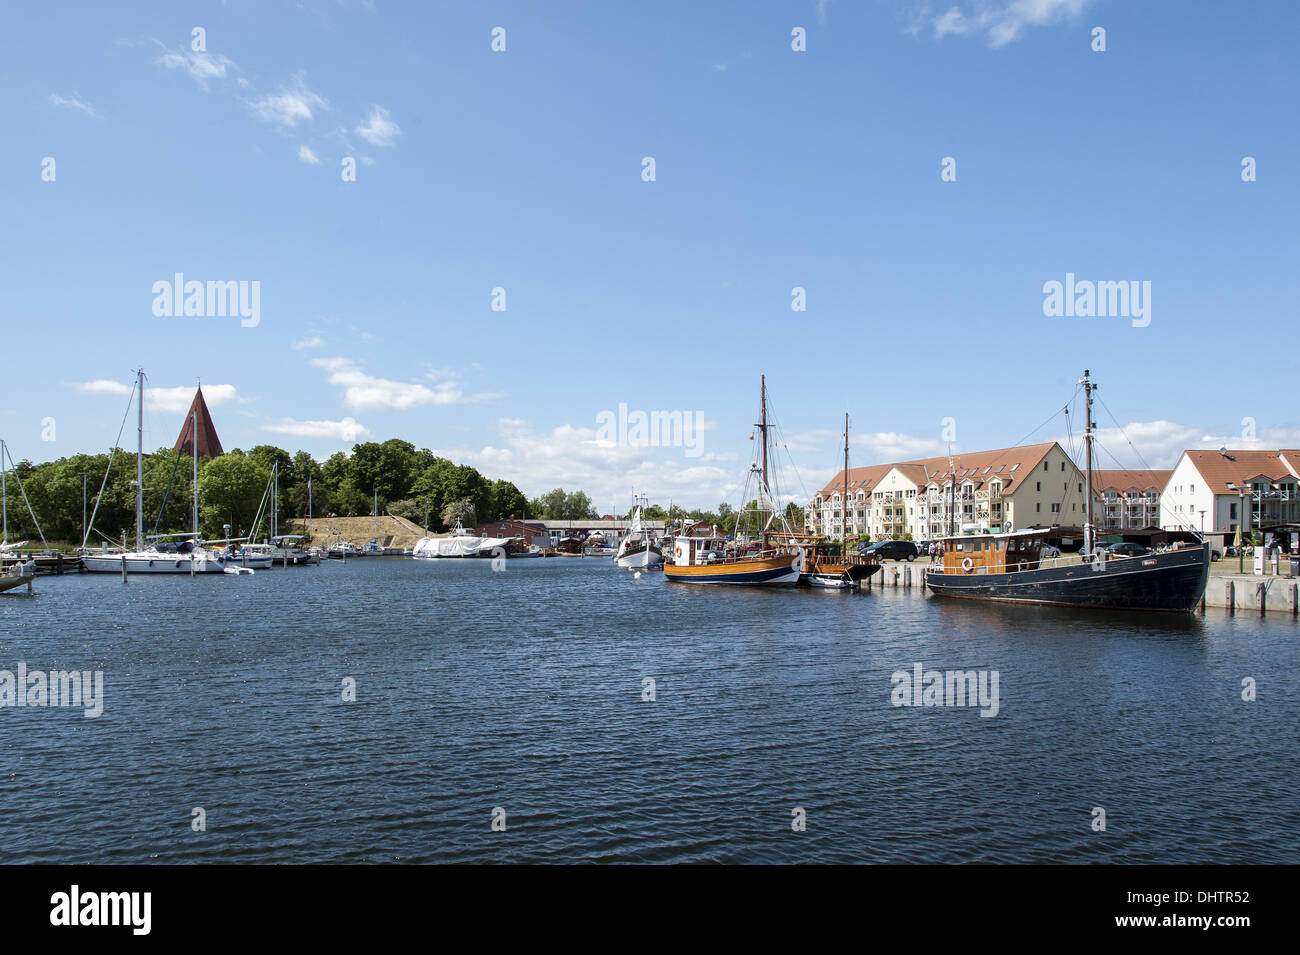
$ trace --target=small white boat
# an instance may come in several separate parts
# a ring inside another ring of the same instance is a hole
[[[327,557],[330,559],[343,559],[360,556],[360,552],[353,543],[346,541],[339,541],[330,545],[327,551]]]
[[[633,510],[628,533],[621,541],[615,558],[616,565],[621,568],[630,569],[641,569],[661,567],[663,563],[662,546],[661,542],[655,539],[649,530],[643,528],[641,524],[642,509],[647,502],[644,496],[637,499]]]

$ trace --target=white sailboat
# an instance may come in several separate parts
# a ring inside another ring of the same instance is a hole
[[[137,377],[138,433],[135,530],[136,546],[134,550],[110,550],[106,544],[98,551],[83,551],[83,565],[87,571],[102,573],[147,574],[252,573],[251,569],[237,565],[201,542],[198,529],[198,467],[197,414],[193,415],[190,423],[193,454],[193,531],[187,535],[162,535],[175,540],[155,538],[152,543],[147,542],[144,530],[143,503],[143,407],[144,373],[140,370]],[[90,527],[95,520],[92,512]]]
[[[644,496],[638,497],[634,496],[634,506],[631,516],[628,532],[621,541],[615,558],[616,565],[621,568],[634,569],[660,567],[663,563],[661,544],[648,529],[643,528],[641,521],[643,507],[649,502]]]

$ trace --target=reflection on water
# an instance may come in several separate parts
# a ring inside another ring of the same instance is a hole
[[[71,710],[0,708],[0,843],[3,861],[876,861],[1159,862],[1300,861],[1295,737],[1299,625],[1285,617],[1131,615],[947,601],[893,588],[863,593],[689,587],[592,559],[516,561],[495,574],[487,561],[422,562],[371,558],[227,579],[74,577],[38,580],[36,599],[0,598],[0,668],[103,669],[105,715],[92,721]],[[891,706],[891,673],[923,668],[998,671],[1000,707],[992,719],[971,708]],[[1091,831],[1092,808],[1106,808],[1107,832]],[[207,832],[190,831],[191,810],[205,808]],[[506,809],[507,831],[490,830],[492,808]],[[1256,680],[1258,701],[1241,701],[1241,680]],[[791,832],[793,808],[806,810],[807,831]],[[356,680],[356,702],[342,702],[343,679]],[[643,701],[644,678],[654,678],[655,700]]]

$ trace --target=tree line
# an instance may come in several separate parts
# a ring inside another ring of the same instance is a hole
[[[200,535],[208,539],[222,538],[224,524],[238,537],[249,533],[274,469],[278,467],[278,523],[308,517],[363,515],[393,513],[435,531],[445,531],[459,519],[467,525],[512,518],[582,519],[597,516],[585,492],[556,489],[531,501],[510,480],[490,480],[472,466],[460,464],[399,439],[355,444],[350,454],[338,451],[321,463],[304,450],[293,454],[272,444],[233,450],[213,459],[201,458],[198,467]],[[23,459],[9,473],[6,491],[9,540],[26,539],[73,543],[82,540],[83,521],[94,515],[94,530],[88,536],[88,546],[97,546],[101,540],[119,541],[124,531],[134,537],[136,459],[134,451],[119,449],[113,452],[74,455],[39,464]],[[146,534],[188,533],[192,524],[193,463],[189,452],[164,448],[144,456],[144,519]],[[270,501],[258,529],[259,538],[268,534]],[[35,523],[21,499],[19,481],[35,515]]]
[[[478,471],[396,438],[355,444],[350,454],[338,451],[321,463],[302,449],[294,453],[272,445],[259,445],[246,452],[236,448],[218,457],[198,461],[200,535],[207,539],[220,539],[227,524],[235,537],[253,533],[252,523],[265,494],[274,467],[278,469],[278,521],[283,528],[290,520],[314,517],[364,515],[390,513],[440,533],[460,522],[467,526],[508,519],[582,520],[600,517],[587,493],[558,488],[530,500],[510,481],[488,479]],[[97,547],[102,539],[117,542],[124,531],[134,537],[136,459],[133,451],[118,449],[112,453],[80,454],[38,464],[23,459],[10,472],[6,489],[9,541],[43,537],[52,542],[80,543],[84,521],[94,515],[94,530],[88,535],[87,546]],[[144,521],[147,534],[188,533],[192,523],[192,459],[189,452],[163,448],[144,457]],[[722,502],[715,511],[649,505],[643,517],[667,522],[708,521],[732,534],[742,513]],[[39,532],[18,492],[19,479],[39,523]],[[787,509],[787,520],[801,525],[803,512],[792,504]],[[260,539],[268,534],[270,501],[256,534]],[[751,500],[743,511],[757,507]]]

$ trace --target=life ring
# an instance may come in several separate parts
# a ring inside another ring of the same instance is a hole
[[[969,573],[973,567],[973,560],[969,557],[963,558],[963,560],[961,565],[964,571]]]
[[[676,544],[674,553],[676,557],[682,557],[683,553],[682,545]]]

